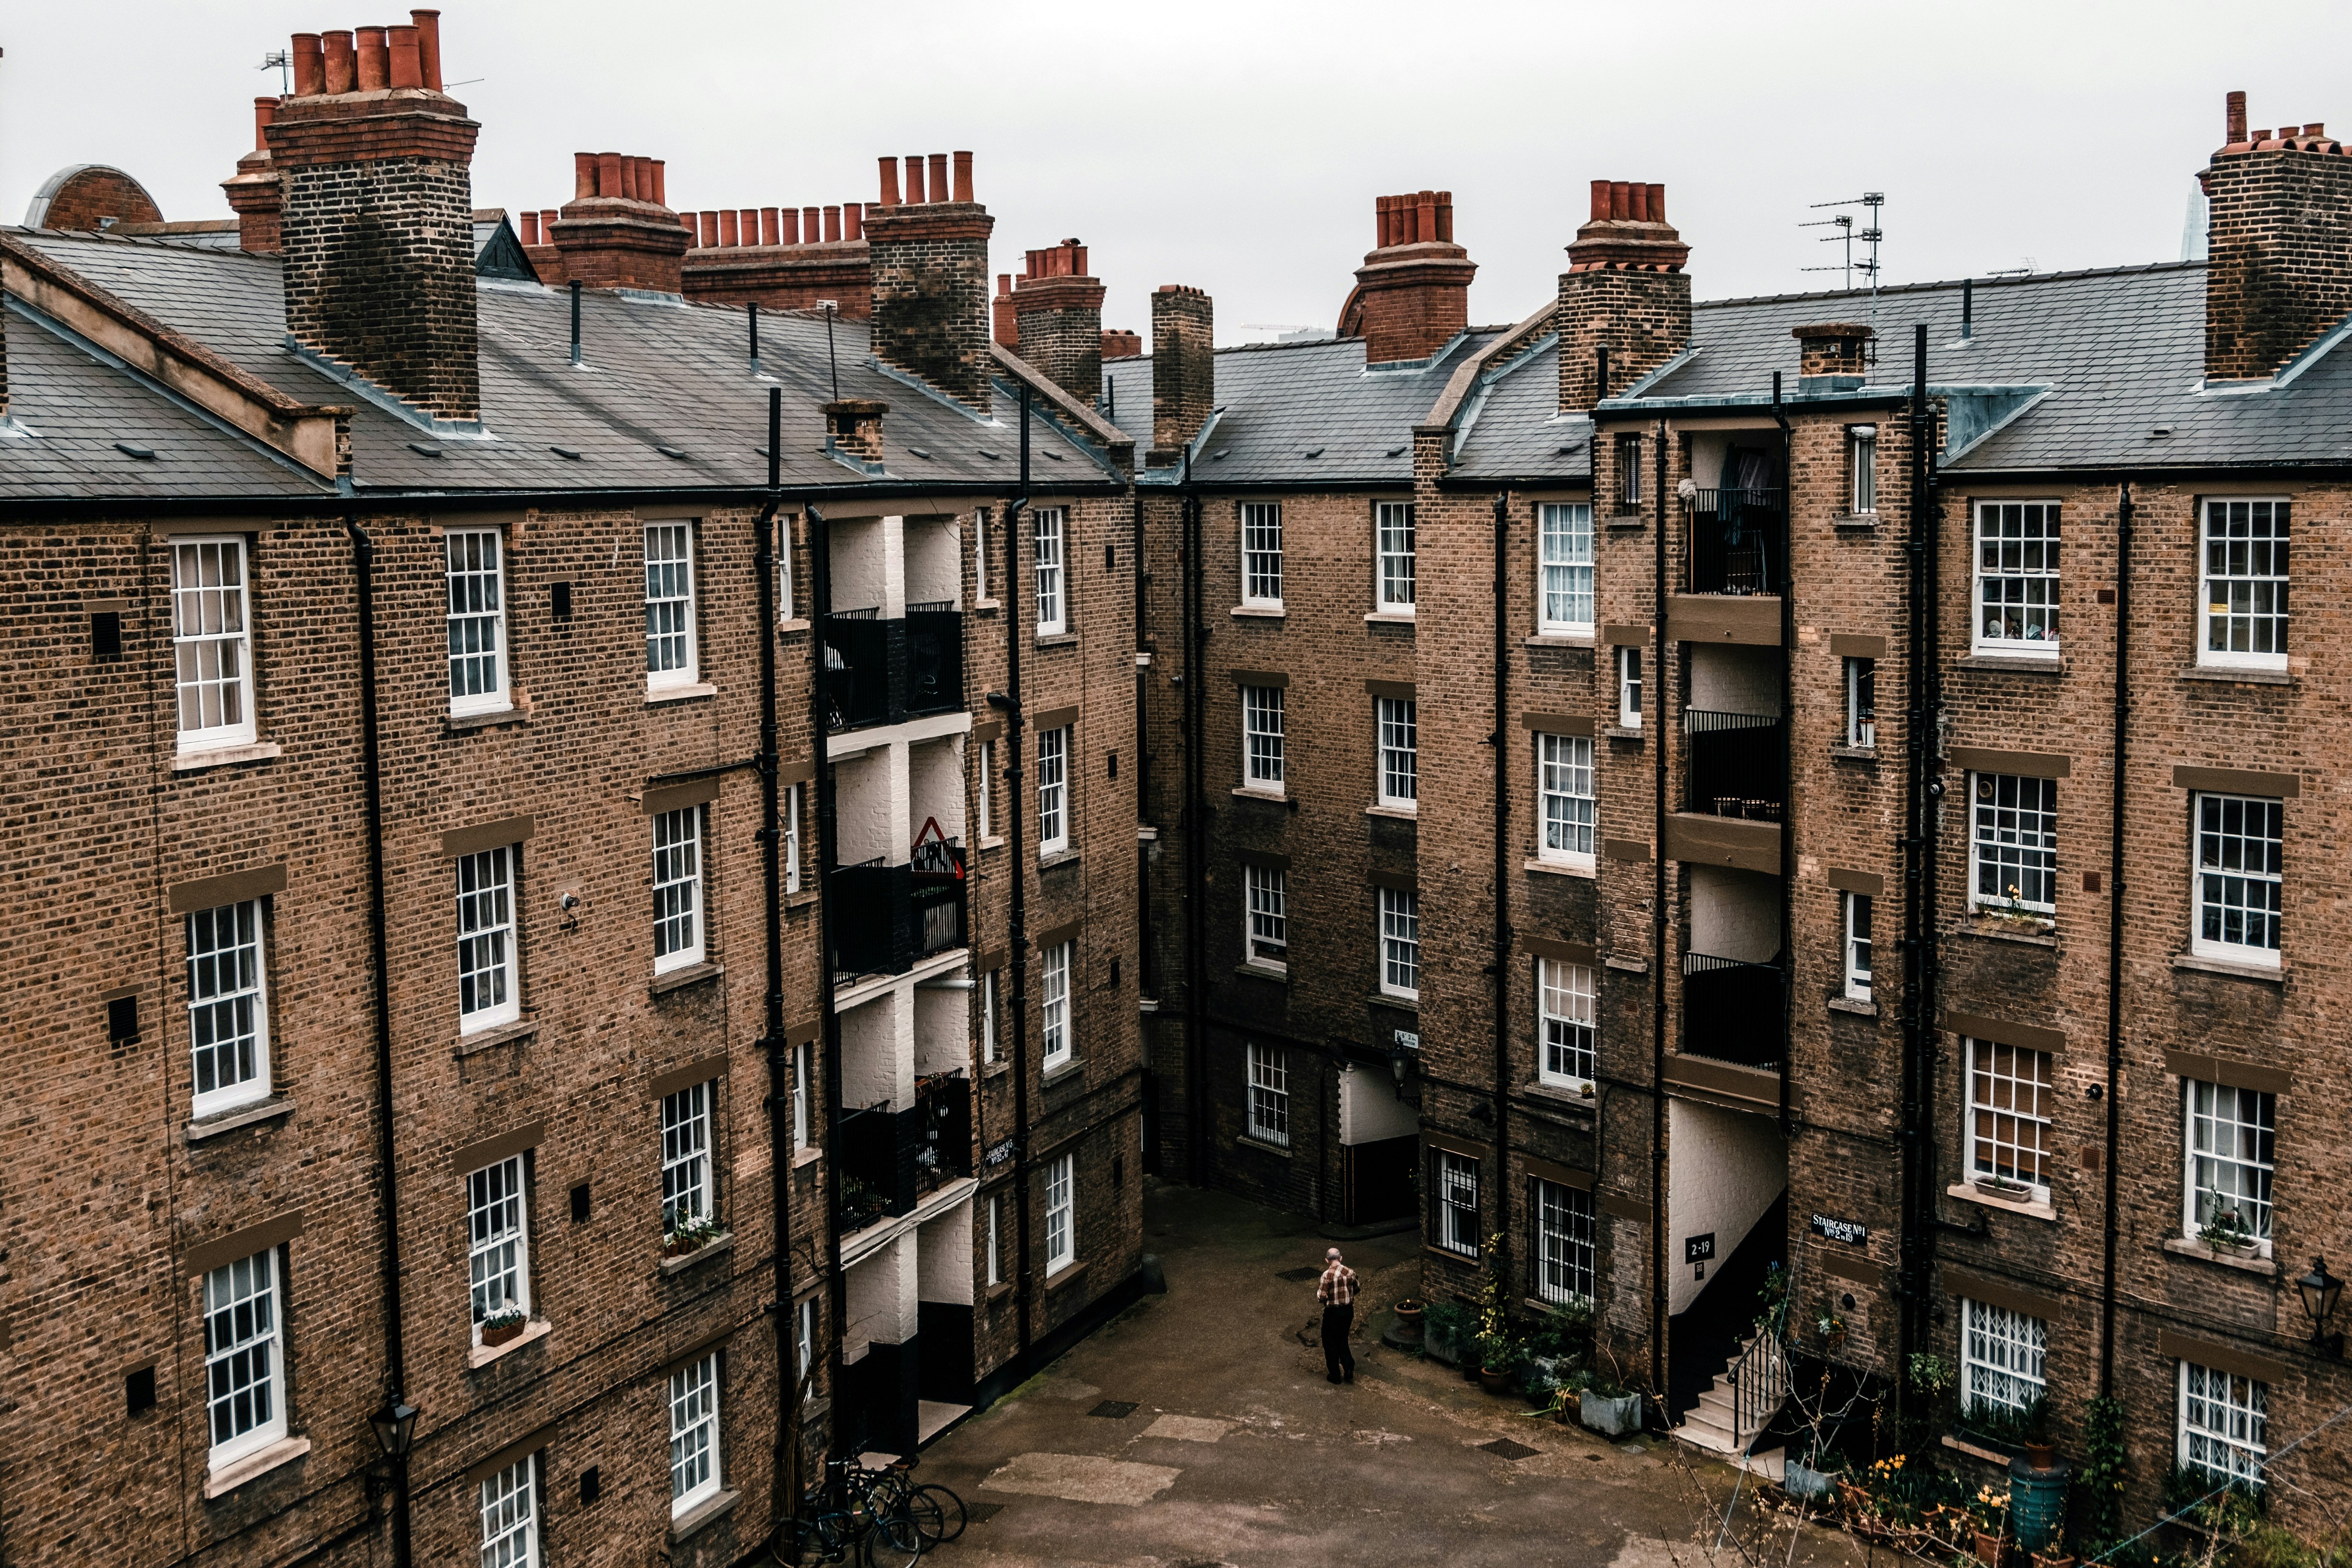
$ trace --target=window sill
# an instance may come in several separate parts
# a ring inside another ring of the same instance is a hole
[[[1979,650],[1954,661],[1954,667],[1958,668],[2053,676],[2063,674],[2063,658],[2036,655],[1989,653]]]
[[[528,723],[531,718],[528,708],[518,705],[503,709],[464,714],[449,714],[445,717],[445,736],[468,733],[485,729]]]
[[[978,841],[978,847],[983,851],[998,849],[1004,846],[1006,840],[1003,836],[981,837]]]
[[[1639,726],[1608,725],[1602,727],[1601,733],[1604,738],[1614,741],[1627,742],[1639,744],[1644,741],[1646,731]]]
[[[673,1546],[678,1545],[706,1527],[732,1512],[740,1503],[742,1493],[730,1489],[719,1492],[674,1517],[668,1531],[668,1543]]]
[[[522,1332],[513,1339],[493,1346],[477,1342],[468,1350],[467,1370],[478,1370],[494,1363],[525,1345],[543,1338],[550,1332],[551,1325],[548,1321],[533,1319],[528,1321]]]
[[[1829,754],[1833,761],[1875,763],[1879,757],[1878,749],[1874,746],[1854,746],[1833,743],[1829,749]]]
[[[648,995],[655,998],[724,975],[723,964],[705,961],[687,965],[656,975],[648,984]]]
[[[1082,1059],[1073,1057],[1044,1071],[1041,1080],[1041,1089],[1052,1089],[1077,1076],[1084,1064]]]
[[[1586,879],[1597,879],[1597,863],[1581,865],[1567,862],[1552,861],[1540,858],[1529,858],[1523,863],[1523,869],[1527,871]]]
[[[276,758],[282,754],[282,746],[275,742],[256,742],[247,744],[179,752],[173,760],[172,769],[175,773],[200,771],[216,767]]]
[[[203,1485],[203,1494],[207,1500],[216,1500],[238,1487],[309,1454],[312,1446],[308,1436],[288,1436],[208,1472]]]
[[[1048,1293],[1058,1292],[1080,1281],[1086,1273],[1087,1264],[1074,1262],[1066,1266],[1057,1273],[1049,1275],[1045,1282],[1045,1288]]]
[[[735,1241],[731,1230],[721,1234],[693,1252],[680,1256],[661,1258],[658,1261],[659,1278],[671,1279],[711,1258],[731,1251]]]
[[[1865,1017],[1875,1018],[1878,1015],[1878,1009],[1874,1001],[1839,996],[1827,999],[1826,1005],[1829,1011]]]
[[[820,1146],[811,1144],[795,1152],[791,1162],[791,1168],[797,1171],[822,1161],[824,1151]]]
[[[1139,843],[1148,844],[1157,842],[1160,837],[1160,831],[1156,826],[1147,825],[1139,825],[1137,831],[1137,838]]]
[[[1382,992],[1376,992],[1368,998],[1371,1005],[1419,1016],[1421,1004],[1418,996],[1406,996]]]
[[[1531,647],[1591,648],[1595,646],[1595,635],[1590,631],[1577,633],[1540,633],[1530,635],[1523,639],[1523,646]]]
[[[2174,955],[2170,964],[2175,970],[2202,973],[2282,985],[2285,977],[2284,965],[2263,965],[2207,957],[2191,953]]]
[[[1417,805],[1400,806],[1385,805],[1376,805],[1366,808],[1366,816],[1417,822]]]
[[[1956,1184],[1945,1189],[1947,1195],[1985,1207],[2054,1223],[2057,1217],[2053,1203],[2047,1200],[1999,1198],[1981,1192],[1971,1182]]]
[[[780,636],[803,631],[810,629],[812,623],[807,617],[795,616],[779,623],[775,628],[776,633]]]
[[[992,1306],[1003,1300],[1013,1293],[1013,1284],[1009,1280],[1002,1280],[994,1284],[983,1288],[983,1300]]]
[[[1610,530],[1629,531],[1639,530],[1645,527],[1648,520],[1645,514],[1639,512],[1625,512],[1612,514],[1604,520],[1604,526]]]
[[[2179,679],[2231,684],[2239,683],[2291,686],[2296,684],[2295,679],[2288,670],[2219,666],[2198,666],[2179,672]]]
[[[2165,1239],[2160,1245],[2163,1252],[2210,1263],[2217,1266],[2273,1279],[2279,1276],[2280,1268],[2274,1257],[2240,1255],[2222,1252],[2196,1238],[2177,1237]]]
[[[1262,980],[1286,986],[1289,977],[1286,968],[1276,968],[1261,964],[1244,963],[1236,967],[1234,973],[1242,977]]]
[[[1597,1102],[1597,1091],[1591,1084],[1573,1085],[1538,1081],[1518,1085],[1520,1093],[1589,1112],[1593,1110]]]
[[[275,1096],[256,1102],[189,1121],[185,1128],[186,1142],[193,1145],[253,1124],[290,1115],[296,1109],[296,1101],[286,1096]]]
[[[1602,960],[1602,967],[1625,973],[1640,974],[1648,973],[1649,963],[1647,959],[1615,955],[1605,955]]]
[[[716,685],[707,682],[697,682],[648,689],[644,700],[647,707],[716,696],[718,689]]]
[[[1230,792],[1235,798],[1265,802],[1273,804],[1286,804],[1288,797],[1285,792],[1244,785],[1235,787]]]
[[[1238,1149],[1249,1150],[1286,1159],[1292,1159],[1292,1150],[1286,1145],[1278,1144],[1250,1135],[1245,1134],[1234,1139],[1234,1146]]]
[[[1986,1462],[2007,1467],[2016,1456],[2002,1451],[1985,1447],[1979,1443],[1951,1435],[1945,1435],[1939,1438],[1940,1446]]]
[[[995,598],[983,596],[975,599],[972,606],[975,613],[992,613],[1002,609],[1002,600]]]
[[[461,1059],[489,1048],[529,1039],[539,1032],[540,1023],[534,1018],[525,1018],[508,1024],[488,1027],[473,1032],[461,1034],[453,1049],[453,1057]]]
[[[1980,919],[1956,928],[1958,934],[1993,941],[2054,949],[2060,944],[2053,930],[2045,928],[2032,931],[2012,928],[1996,921]]]
[[[1367,624],[1400,625],[1410,626],[1416,624],[1417,616],[1412,611],[1386,611],[1378,610],[1365,614],[1363,618]]]
[[[1077,633],[1066,631],[1056,633],[1037,635],[1034,640],[1034,646],[1040,647],[1076,646],[1080,640]]]
[[[1041,855],[1038,863],[1039,870],[1043,872],[1077,864],[1080,859],[1080,851],[1066,848],[1048,855]]]
[[[1001,1077],[1009,1071],[1010,1062],[1004,1058],[984,1063],[982,1068],[982,1076],[985,1080]]]
[[[818,900],[820,894],[814,888],[803,890],[787,893],[785,898],[786,909],[796,910],[813,906]]]
[[[1475,1268],[1478,1265],[1478,1255],[1475,1252],[1463,1252],[1445,1247],[1423,1241],[1423,1247],[1424,1255],[1467,1268]]]
[[[1280,606],[1270,606],[1244,605],[1232,607],[1229,613],[1233,617],[1279,620],[1286,618],[1286,612]]]
[[[1868,531],[1877,529],[1881,521],[1880,515],[1874,512],[1833,515],[1831,521],[1833,529]]]

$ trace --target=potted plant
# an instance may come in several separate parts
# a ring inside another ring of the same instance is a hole
[[[1424,1319],[1425,1304],[1417,1298],[1407,1297],[1398,1301],[1393,1310],[1398,1327],[1407,1340],[1425,1342]]]
[[[484,1317],[480,1322],[481,1342],[486,1347],[500,1345],[519,1338],[527,1325],[527,1315],[520,1307],[510,1304],[493,1310]]]
[[[1989,923],[1998,928],[2031,934],[2045,934],[2054,930],[2054,922],[2049,917],[2024,905],[2021,900],[2020,886],[2013,883],[2005,888],[2006,897],[2000,900],[1988,900],[1978,904],[1978,913]]]
[[[1425,1352],[1451,1365],[1465,1360],[1465,1347],[1475,1319],[1467,1308],[1461,1303],[1450,1300],[1433,1300],[1425,1306],[1423,1322],[1423,1347]]]
[[[2032,1559],[2034,1568],[2074,1568],[2076,1558],[2063,1550],[2063,1528],[2053,1531],[2044,1549],[2032,1553]]]
[[[1811,1500],[1827,1500],[1843,1480],[1843,1458],[1814,1435],[1801,1446],[1802,1458],[1792,1456],[1785,1463],[1782,1489],[1792,1497]]]
[[[2002,1550],[2008,1529],[2009,1496],[2005,1493],[1997,1493],[1988,1487],[1980,1487],[1966,1507],[1973,1531],[1974,1553],[1978,1563],[1985,1568],[2000,1568]]]
[[[1642,1423],[1641,1394],[1630,1392],[1610,1376],[1596,1373],[1580,1395],[1580,1419],[1585,1426],[1610,1437],[1638,1430]]]
[[[1815,1313],[1815,1328],[1820,1337],[1829,1348],[1834,1349],[1846,1334],[1846,1325],[1832,1305],[1825,1303]]]
[[[2207,1225],[2199,1229],[2199,1239],[2218,1254],[2240,1257],[2253,1257],[2259,1252],[2259,1239],[2235,1206],[2217,1209]]]
[[[663,1256],[669,1258],[686,1257],[699,1251],[724,1234],[717,1224],[706,1216],[692,1215],[681,1218],[664,1237]]]

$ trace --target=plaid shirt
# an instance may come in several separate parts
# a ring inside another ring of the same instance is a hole
[[[1319,1278],[1317,1292],[1318,1301],[1328,1307],[1352,1307],[1358,1289],[1358,1276],[1342,1263],[1333,1262]]]

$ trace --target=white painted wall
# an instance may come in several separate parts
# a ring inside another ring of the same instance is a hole
[[[903,598],[906,603],[948,602],[961,605],[961,519],[956,516],[907,518],[903,529],[905,567]]]
[[[887,1100],[894,1111],[912,1104],[914,1073],[912,985],[905,984],[841,1014],[843,1106],[859,1109]]]
[[[1769,963],[1777,956],[1781,947],[1779,879],[1759,873],[1692,863],[1684,868],[1689,880],[1690,951],[1754,963]]]
[[[907,745],[909,795],[908,826],[905,847],[908,854],[927,820],[935,819],[949,840],[960,843],[965,838],[963,737],[959,734]]]
[[[1418,1111],[1413,1105],[1397,1097],[1394,1076],[1388,1068],[1351,1063],[1342,1068],[1339,1088],[1341,1142],[1344,1146],[1365,1143],[1419,1133]]]
[[[836,841],[839,864],[853,865],[878,858],[887,864],[902,864],[908,858],[912,838],[908,794],[906,745],[886,742],[851,757],[840,757],[834,762],[836,805]]]
[[[1731,1254],[1787,1186],[1786,1143],[1771,1119],[1730,1111],[1678,1099],[1668,1100],[1667,1258],[1670,1314],[1684,1311],[1706,1286],[1685,1258],[1685,1238],[1712,1232],[1716,1237],[1717,1258],[1707,1266],[1709,1276]]]
[[[1690,645],[1690,694],[1687,706],[1696,710],[1771,716],[1780,713],[1780,683],[1779,650],[1743,646],[1702,644]]]
[[[916,1238],[912,1232],[899,1236],[846,1271],[846,1323],[845,1327],[845,1361],[860,1360],[871,1343],[899,1344],[916,1336],[919,1320]]]
[[[838,611],[876,607],[886,619],[904,612],[888,607],[893,581],[904,576],[897,558],[898,518],[867,518],[828,519],[826,528],[830,553],[832,605]]]
[[[913,1057],[915,1077],[971,1067],[973,1037],[977,1030],[971,1020],[976,991],[947,988],[929,984],[918,984],[909,988],[914,1016]],[[970,981],[968,965],[939,978]]]
[[[919,1226],[918,1294],[920,1300],[971,1306],[974,1301],[973,1203],[968,1198],[946,1213]]]

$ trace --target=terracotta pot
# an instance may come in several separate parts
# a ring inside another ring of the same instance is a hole
[[[1974,1552],[1977,1561],[1986,1568],[2000,1568],[2003,1538],[1997,1534],[1990,1534],[1979,1531],[1974,1533]]]
[[[2047,1554],[2036,1553],[2032,1556],[2035,1568],[2074,1568],[2077,1559],[2070,1554]]]
[[[485,1327],[482,1331],[482,1343],[486,1346],[494,1346],[509,1342],[521,1335],[528,1324],[521,1322],[495,1327]]]
[[[1512,1378],[1508,1372],[1482,1368],[1477,1373],[1477,1381],[1487,1393],[1499,1395],[1510,1393]]]
[[[2026,1442],[2023,1446],[2026,1460],[2032,1470],[2045,1471],[2053,1468],[2054,1458],[2054,1446],[2047,1443]]]

